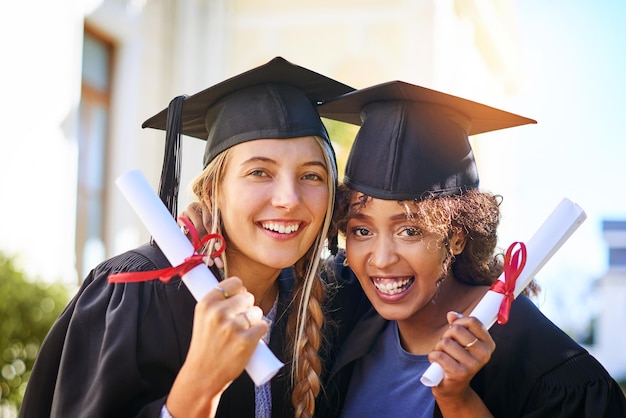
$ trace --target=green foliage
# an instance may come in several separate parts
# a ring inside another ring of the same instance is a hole
[[[67,303],[68,299],[68,290],[61,284],[50,284],[31,281],[26,278],[23,272],[16,269],[14,261],[0,253],[0,407],[8,405],[19,409],[26,384],[42,341],[53,323]]]
[[[351,147],[359,127],[355,125],[324,118],[323,121],[326,128],[332,141],[334,150],[336,155],[339,173],[339,181],[342,181],[346,161]]]

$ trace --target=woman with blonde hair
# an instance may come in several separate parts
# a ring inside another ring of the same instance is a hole
[[[196,302],[177,276],[165,283],[157,280],[110,284],[108,276],[121,272],[149,271],[169,265],[156,245],[146,245],[106,261],[92,271],[75,297],[53,327],[43,345],[28,384],[20,416],[79,416],[270,417],[310,417],[315,413],[315,400],[321,389],[322,354],[331,352],[322,347],[324,285],[319,278],[318,266],[325,244],[333,207],[337,177],[335,157],[327,133],[315,108],[319,101],[350,91],[350,87],[276,57],[268,63],[215,85],[192,96],[174,98],[169,107],[145,122],[143,126],[166,130],[166,153],[160,195],[175,215],[180,165],[178,161],[180,134],[207,139],[203,172],[194,182],[193,189],[199,201],[209,208],[214,232],[223,235],[225,246],[221,284]],[[257,387],[243,371],[261,337],[285,366],[269,383]]]

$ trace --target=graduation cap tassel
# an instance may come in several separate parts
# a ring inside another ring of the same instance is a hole
[[[182,152],[181,145],[182,115],[183,103],[187,96],[183,95],[173,98],[168,107],[166,127],[166,136],[164,157],[159,188],[159,196],[174,218],[177,218],[177,207],[180,178]]]

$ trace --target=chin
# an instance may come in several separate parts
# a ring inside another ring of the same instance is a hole
[[[408,313],[403,309],[397,306],[391,306],[387,303],[378,300],[373,303],[370,297],[372,304],[380,316],[387,320],[399,320],[403,319],[408,316]]]
[[[272,268],[280,269],[284,269],[293,266],[300,258],[286,258],[282,257],[280,258],[266,257],[264,260],[264,264]]]

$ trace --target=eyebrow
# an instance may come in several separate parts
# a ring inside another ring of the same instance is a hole
[[[360,212],[352,212],[349,217],[349,219],[365,220],[373,218],[371,216],[364,214]],[[389,218],[392,221],[396,221],[409,220],[407,214],[405,213],[399,213],[394,215]]]
[[[318,166],[325,170],[326,171],[328,171],[326,164],[320,161],[310,161],[303,164],[305,166]]]
[[[258,162],[263,162],[277,165],[277,161],[271,158],[267,157],[260,156],[256,156],[248,159],[242,162],[241,165]],[[326,164],[320,161],[316,160],[309,161],[305,162],[300,166],[316,166],[320,167],[326,171],[328,171]]]

